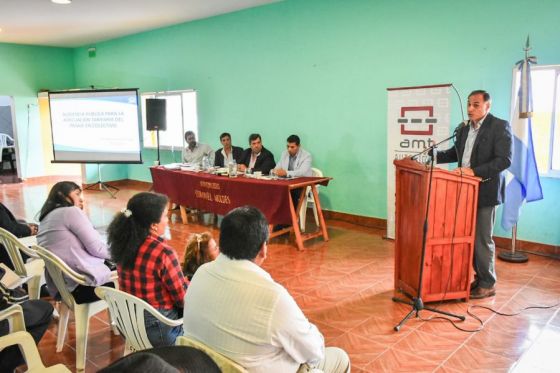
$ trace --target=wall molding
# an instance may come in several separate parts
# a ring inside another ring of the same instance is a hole
[[[532,252],[536,253],[556,256],[560,256],[560,246],[552,245],[516,239],[516,250]],[[511,250],[511,238],[498,237],[494,237],[495,245],[496,243],[497,248],[504,250]]]
[[[324,217],[328,220],[336,220],[364,227],[382,230],[387,230],[387,220],[379,218],[351,214],[342,212],[327,210],[323,210]],[[560,256],[560,246],[521,240],[516,240],[516,250],[527,251],[549,255]],[[127,179],[122,180],[108,181],[108,183],[118,186],[129,187],[148,190],[152,188],[152,183],[149,182]],[[511,239],[507,238],[494,236],[494,238],[497,248],[503,250],[511,250]],[[84,188],[88,185],[82,184]]]
[[[386,230],[387,228],[387,223],[386,219],[382,219],[373,217],[363,216],[357,215],[334,211],[328,210],[323,210],[323,214],[325,219],[342,221],[353,224],[366,227],[371,228]]]

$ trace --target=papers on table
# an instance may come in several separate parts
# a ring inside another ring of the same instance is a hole
[[[263,175],[249,174],[245,174],[244,176],[245,178],[249,178],[261,180],[289,180],[299,178],[297,177],[291,177],[293,176],[287,177],[277,177],[273,178],[269,175]]]
[[[192,171],[196,172],[200,171],[200,167],[198,164],[192,163],[172,163],[161,166],[163,167],[163,168],[171,170],[177,170]]]
[[[180,169],[181,165],[181,163],[170,163],[162,166],[166,169],[172,170],[176,170]]]

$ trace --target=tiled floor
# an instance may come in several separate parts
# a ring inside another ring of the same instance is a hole
[[[264,266],[276,280],[286,286],[310,320],[316,324],[325,336],[327,345],[342,347],[350,354],[353,372],[390,372],[395,371],[436,372],[558,372],[560,365],[560,308],[526,310],[516,317],[499,316],[485,309],[471,309],[486,323],[480,332],[465,332],[457,330],[448,322],[438,319],[427,321],[435,314],[422,310],[420,318],[412,318],[397,334],[392,328],[410,311],[408,306],[392,302],[393,288],[394,244],[382,238],[383,232],[329,220],[330,242],[324,242],[319,239],[308,243],[306,252],[299,252],[284,239],[274,239],[269,246],[269,256]],[[502,312],[513,313],[526,306],[560,304],[560,261],[532,255],[528,264],[497,263],[499,279],[497,297],[469,303],[453,302],[430,305],[465,316],[471,305],[486,305]],[[121,356],[124,344],[120,336],[112,335],[104,315],[94,318],[91,324],[87,355],[87,371],[95,371]],[[20,217],[33,218],[39,209],[52,182],[37,182],[2,186],[0,192],[1,200]],[[117,200],[110,199],[105,192],[85,192],[87,212],[96,226],[107,225],[115,211],[120,210],[131,195],[146,187],[132,183],[120,190]],[[38,346],[45,364],[64,363],[73,370],[75,365],[74,332],[72,323],[63,352],[55,353],[56,321]],[[209,230],[218,235],[210,214],[190,218],[188,226],[181,224],[178,212],[173,212],[171,228],[173,235],[172,244],[182,256],[186,237],[191,233]],[[474,318],[467,316],[467,320],[457,326],[473,330],[480,327]]]

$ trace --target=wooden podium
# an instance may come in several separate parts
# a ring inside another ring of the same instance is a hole
[[[469,300],[475,234],[478,193],[480,178],[471,176],[462,175],[439,168],[433,168],[427,231],[422,289],[420,295],[424,302],[457,299]],[[395,290],[400,291],[411,297],[417,297],[421,262],[423,230],[427,203],[430,172],[429,167],[410,159],[394,160],[396,171],[395,264]]]

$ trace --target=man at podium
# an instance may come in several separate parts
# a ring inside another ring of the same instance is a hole
[[[495,219],[496,207],[504,201],[505,195],[505,176],[503,171],[510,166],[512,158],[512,133],[509,123],[490,114],[491,100],[489,93],[483,90],[475,90],[469,94],[467,106],[469,121],[461,123],[456,131],[456,140],[453,148],[437,153],[437,163],[445,163],[458,162],[457,172],[462,174],[478,176],[482,179],[479,188],[473,266],[475,273],[475,280],[471,285],[470,299],[479,299],[494,296],[496,292],[495,287],[496,280],[495,263],[495,244],[492,238]]]

